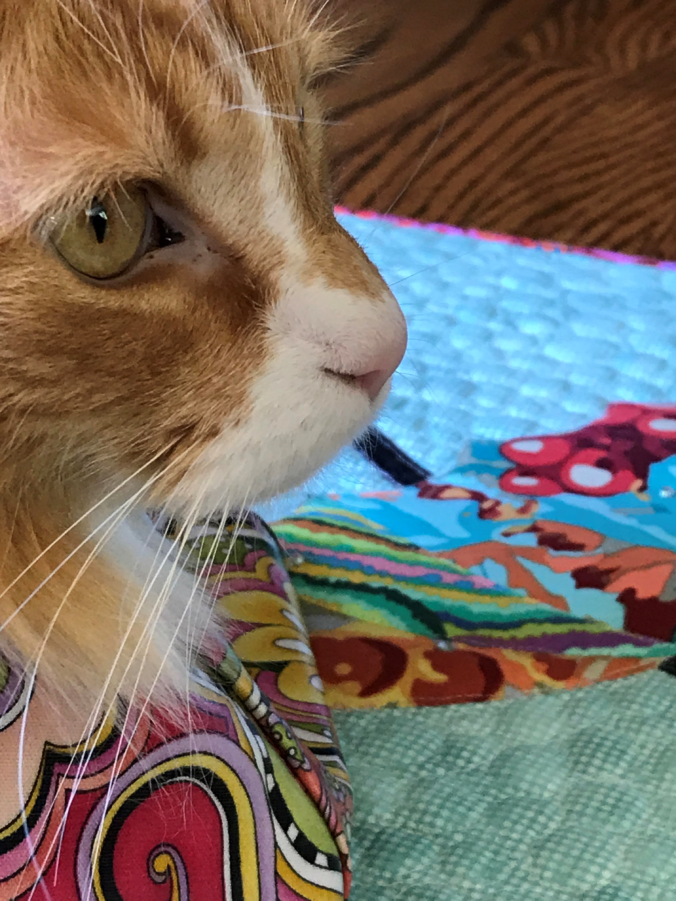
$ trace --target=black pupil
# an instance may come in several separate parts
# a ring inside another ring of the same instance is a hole
[[[94,231],[98,244],[102,244],[105,238],[108,222],[108,218],[106,210],[104,206],[96,196],[86,213],[88,220]]]
[[[102,244],[106,238],[109,221],[105,205],[95,196],[86,212],[87,219],[93,230],[98,244]],[[185,236],[180,232],[175,230],[162,219],[155,214],[155,234],[156,246],[163,247],[179,243],[185,240]]]

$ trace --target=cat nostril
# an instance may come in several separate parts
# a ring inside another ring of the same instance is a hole
[[[367,394],[371,401],[375,401],[387,383],[392,374],[389,370],[377,369],[370,372],[360,375],[354,377],[355,383]]]
[[[323,373],[350,386],[358,387],[357,382],[358,377],[349,373],[345,373],[328,368],[323,368]]]
[[[375,402],[381,394],[403,358],[406,347],[406,327],[403,317],[396,307],[398,314],[390,323],[389,332],[375,337],[369,342],[371,346],[368,352],[364,354],[360,363],[353,362],[349,365],[324,368],[326,374],[364,392],[371,402]]]
[[[323,371],[328,375],[346,384],[364,391],[371,401],[375,401],[387,383],[392,374],[389,370],[379,369],[358,375],[340,372],[326,368]]]

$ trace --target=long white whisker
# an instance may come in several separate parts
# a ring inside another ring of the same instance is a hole
[[[209,613],[205,620],[200,641],[196,642],[196,632],[191,628],[190,617],[190,612],[193,608],[195,594],[199,589],[203,596],[209,593],[205,583],[205,574],[211,566],[215,558],[222,535],[227,523],[227,516],[222,513],[218,526],[216,536],[211,536],[212,544],[200,570],[196,565],[193,575],[193,583],[191,593],[187,603],[187,608],[189,612],[187,627],[186,648],[189,654],[193,649],[199,651],[208,628],[213,610],[213,598],[210,599]],[[189,665],[186,669],[186,708],[188,719],[188,734],[192,734],[192,723],[190,697],[191,673]],[[218,503],[218,509],[224,509],[226,493],[224,491]]]
[[[225,112],[234,111],[240,111],[247,112],[266,117],[295,122],[298,123],[302,120],[297,114],[287,114],[274,111],[267,106],[254,106],[243,104],[228,104],[223,107]],[[321,118],[314,119],[307,117],[303,121],[308,123],[323,124],[332,124],[329,119]]]
[[[140,467],[136,471],[126,478],[80,516],[67,528],[44,548],[0,593],[0,600],[29,572],[31,568],[66,536],[90,516],[94,512],[135,479],[146,469],[154,463],[170,449],[171,443],[157,453],[154,457]],[[177,462],[184,457],[186,451],[174,460]],[[0,624],[0,633],[8,623]]]
[[[124,720],[120,733],[128,745],[132,743],[139,725],[143,720],[154,691],[181,627],[187,611],[187,606],[179,620],[174,635],[168,645],[157,672],[128,738],[126,736],[130,716],[133,709],[134,700],[156,627],[159,622],[163,608],[164,592],[160,592],[151,612],[149,620],[135,649],[133,657],[148,629],[150,627],[145,651],[138,669],[135,683],[129,698]],[[185,524],[181,546],[165,585],[168,593],[175,566],[185,546],[190,529],[194,526],[200,504],[209,486],[207,481],[200,496],[195,500]],[[119,757],[119,753],[114,763],[104,804],[104,808],[109,804],[113,788],[118,774],[117,770]],[[95,860],[99,854],[102,837],[100,830],[96,837],[92,856]],[[131,664],[131,659],[124,674],[125,677]],[[161,566],[166,562],[166,557]]]
[[[62,0],[57,0],[57,2],[60,7],[99,47],[117,63],[122,66],[123,64],[121,58],[116,53],[112,51],[92,32],[85,25],[67,6]]]
[[[223,569],[228,565],[238,537],[243,525],[244,520],[248,514],[247,509],[248,499],[252,489],[248,489],[244,497],[244,501],[237,516],[232,532],[231,541],[224,561],[222,565]],[[202,645],[205,637],[204,631],[196,645],[199,649]],[[224,516],[223,523],[227,524]]]
[[[202,491],[193,503],[181,529],[181,544],[172,561],[171,569],[167,576],[153,608],[153,615],[159,607],[159,612],[152,626],[153,633],[164,605],[165,597],[168,593],[177,568],[180,564],[189,536],[199,517],[199,508],[210,486],[210,482],[208,480],[203,487]],[[178,631],[177,631],[168,647],[167,651],[146,699],[146,705],[158,681],[162,666],[166,661],[171,650]],[[159,576],[161,569],[170,558],[168,554],[164,559],[153,579],[153,584]],[[136,682],[131,696],[137,692],[142,666],[138,670]],[[143,658],[143,664],[146,660],[150,644],[148,641]],[[183,614],[178,620],[181,625],[187,609],[187,604]],[[128,710],[131,710],[132,704],[130,698]]]
[[[440,139],[444,129],[447,123],[450,112],[450,106],[447,105],[436,133],[423,154],[416,164],[415,168],[403,186],[389,205],[384,215],[389,215],[394,208],[405,195],[421,170],[429,156],[429,155]],[[372,238],[378,225],[374,225],[373,230],[368,237]]]
[[[124,65],[112,35],[94,1],[95,0],[89,0],[89,5],[97,19],[105,36],[109,41],[112,49],[111,54],[122,67]]]
[[[142,499],[144,494],[152,484],[162,477],[185,456],[185,451],[149,479],[122,505],[112,515],[118,515],[116,520],[107,531],[103,539],[98,542],[95,549],[79,572],[76,580],[80,577],[86,567],[115,528],[134,506]],[[66,822],[79,785],[96,746],[107,717],[102,717],[97,736],[93,741],[89,753],[83,760],[74,779],[69,799],[65,810],[60,829],[55,835],[47,854],[47,861],[53,849],[53,844],[58,838],[59,844],[56,865],[57,871],[60,860],[60,850]],[[127,638],[136,621],[140,607],[133,614],[129,624],[127,634],[123,639],[110,671],[109,676],[100,695],[100,699],[88,719],[78,744],[79,746],[92,731],[99,717],[108,686]],[[73,583],[50,625],[47,638],[70,591],[75,587]],[[38,666],[36,662],[32,677],[34,684]],[[46,644],[45,638],[38,659],[38,663]],[[43,875],[40,871],[36,886]],[[93,537],[95,531],[91,532],[89,538]],[[26,801],[22,801],[24,808]]]
[[[144,0],[139,0],[138,17],[138,21],[139,37],[142,51],[147,68],[148,73],[155,84],[155,78],[148,53],[145,37],[143,22]]]
[[[126,515],[143,497],[145,493],[152,484],[161,478],[186,455],[185,451],[169,463],[159,472],[149,478],[142,486],[95,529],[91,531],[87,539],[81,543],[80,547],[93,537],[112,518],[117,518],[113,523],[77,575],[76,580],[79,578],[107,538]],[[63,837],[63,830],[72,804],[76,796],[78,786],[98,742],[98,737],[93,741],[88,757],[84,759],[75,778],[60,829],[55,835],[53,842],[58,838],[60,845]],[[98,703],[88,719],[78,745],[84,741],[95,725],[105,697],[106,690],[118,661],[127,636],[126,635],[121,644]],[[38,662],[46,645],[46,641],[67,598],[74,586],[74,582],[59,607],[48,629],[48,634],[43,642],[38,658]],[[135,623],[139,611],[136,610],[127,629],[129,634]],[[37,662],[32,673],[31,693],[37,674]],[[105,724],[106,716],[99,727],[99,735]],[[47,860],[53,849],[53,845],[49,848]],[[42,871],[38,876],[38,883],[42,875]],[[58,870],[59,861],[57,857],[56,865]],[[21,803],[25,808],[25,800]],[[22,785],[22,775],[19,781]]]
[[[98,738],[110,712],[110,707],[105,716],[101,716],[104,701],[108,691],[112,677],[128,640],[142,610],[147,593],[152,587],[152,583],[148,586],[148,578],[140,597],[132,613],[126,630],[121,639],[117,653],[110,667],[108,676],[99,695],[99,699],[89,717],[81,738],[80,743],[85,740],[86,735],[90,733],[96,723],[100,718],[100,724],[97,738],[92,741],[92,746],[88,756],[84,761],[80,769],[83,774],[98,742]],[[140,647],[148,628],[148,623],[129,657],[129,661],[120,678],[121,685],[124,681],[134,660],[136,652]],[[82,777],[77,773],[68,804],[64,814],[64,823],[67,818],[71,806],[75,798],[77,789]],[[128,707],[120,734],[123,738],[126,730],[130,708]],[[163,548],[159,547],[156,553],[153,567],[157,561],[157,557]],[[168,467],[155,478],[163,476],[169,468]],[[150,617],[159,604],[156,603]],[[143,490],[149,486],[145,485]]]
[[[27,697],[31,697],[35,687],[39,666],[50,637],[58,619],[75,587],[86,570],[97,555],[100,549],[127,513],[130,505],[134,503],[134,499],[128,499],[115,512],[115,517],[109,527],[96,544],[83,563],[57,608],[46,631],[35,659],[32,666]],[[26,810],[26,800],[23,789],[24,770],[23,766],[28,715],[30,707],[28,702],[22,714],[19,739],[17,774],[21,809]],[[31,857],[34,858],[36,849],[32,845],[29,830],[25,828],[26,839],[30,849]],[[32,897],[43,875],[43,869],[40,869],[30,897]],[[66,816],[60,825],[60,831],[65,827]]]
[[[175,54],[181,39],[191,21],[209,4],[210,0],[201,0],[187,16],[180,29],[173,43],[169,57],[165,81],[166,90],[168,91],[170,84],[173,65]]]
[[[48,576],[43,579],[39,584],[19,605],[5,621],[0,628],[0,632],[8,626],[19,614],[27,605],[49,582],[91,539],[95,535],[108,524],[109,520],[117,514],[113,513],[108,516],[62,560],[60,564],[53,569]]]

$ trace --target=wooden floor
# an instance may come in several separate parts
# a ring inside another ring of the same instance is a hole
[[[361,47],[360,63],[326,87],[333,124],[330,130],[338,199],[348,206],[583,245],[601,246],[631,253],[676,259],[676,0],[457,0],[334,0],[347,6],[351,19],[362,19],[353,31]]]

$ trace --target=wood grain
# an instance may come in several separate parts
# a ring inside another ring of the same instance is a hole
[[[330,131],[337,198],[347,206],[584,245],[601,246],[636,254],[676,259],[676,11],[671,0],[455,0],[377,0],[366,8],[365,0],[335,0],[355,22],[354,37],[362,49],[360,63],[325,87],[333,124]]]

